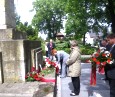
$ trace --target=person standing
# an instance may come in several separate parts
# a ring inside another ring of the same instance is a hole
[[[60,64],[61,70],[60,74],[62,75],[59,77],[64,78],[67,76],[67,68],[66,61],[69,57],[69,54],[62,50],[59,51],[55,51],[54,55],[56,56],[58,64]]]
[[[109,51],[111,47],[110,43],[109,45],[107,39],[103,39],[101,42],[101,47],[105,47],[105,50],[108,51]]]
[[[109,45],[107,39],[103,39],[101,42],[101,47],[105,47],[105,51],[109,51],[111,47],[110,43]],[[109,78],[107,76],[107,71],[109,67],[108,66],[109,65],[104,66],[105,76],[106,77],[102,80],[109,80]]]
[[[52,58],[52,51],[55,47],[55,44],[54,44],[52,39],[51,38],[48,44],[47,43],[48,51],[48,56],[52,61],[53,56]]]
[[[112,64],[106,64],[110,67],[109,68],[107,72],[107,75],[109,79],[110,91],[110,97],[115,97],[115,34],[110,34],[107,36],[108,44],[112,45],[111,46],[110,51],[113,61],[114,60]]]
[[[81,68],[81,52],[78,46],[78,44],[76,40],[72,40],[71,42],[70,40],[71,51],[69,59],[66,61],[66,63],[69,67],[68,68],[68,76],[72,77],[71,78],[74,89],[70,95],[73,96],[79,95],[80,91],[80,82]]]
[[[47,58],[48,56],[48,47],[47,46],[48,42],[45,42],[45,52]]]

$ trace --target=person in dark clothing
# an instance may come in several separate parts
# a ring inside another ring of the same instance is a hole
[[[52,55],[52,51],[55,47],[55,42],[54,44],[52,39],[49,40],[51,41],[47,44],[48,50],[48,56],[51,60],[53,58]]]
[[[103,39],[101,42],[101,47],[105,47],[107,52],[108,51],[109,51],[111,47],[110,43],[109,45],[107,39]]]
[[[45,52],[47,58],[48,56],[48,50],[47,43],[49,42],[45,42]]]
[[[112,45],[108,44],[107,39],[103,39],[101,42],[101,47],[105,47],[105,50],[108,51],[110,50],[111,46]],[[107,76],[107,71],[109,67],[108,66],[107,64],[104,68],[105,74],[105,78],[102,80],[109,80],[109,78]]]
[[[112,46],[111,47],[109,51],[110,51],[113,61],[113,63],[111,64],[107,64],[109,67],[107,71],[107,75],[109,79],[110,91],[110,97],[115,97],[115,34],[111,34],[107,36],[108,44]]]

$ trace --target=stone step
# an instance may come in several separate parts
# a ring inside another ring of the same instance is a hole
[[[54,87],[54,83],[39,82],[36,81],[34,82],[17,83],[6,83],[0,84],[0,97],[53,97]]]
[[[18,94],[6,93],[0,93],[0,97],[33,97],[33,94]]]

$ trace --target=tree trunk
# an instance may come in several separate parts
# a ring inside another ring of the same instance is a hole
[[[111,20],[112,25],[111,23],[112,33],[115,33],[115,10],[114,12],[115,8],[114,10],[115,6],[114,3],[115,5],[115,1],[113,0],[108,0],[109,12],[110,12]]]
[[[83,36],[83,45],[85,45],[85,33]]]

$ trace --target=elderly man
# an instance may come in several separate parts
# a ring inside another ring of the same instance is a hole
[[[52,51],[55,47],[55,42],[54,44],[52,39],[50,39],[49,43],[47,43],[48,52],[48,56],[52,61],[53,58],[51,53]]]
[[[109,51],[111,47],[110,43],[109,45],[107,39],[103,39],[101,42],[101,47],[105,47],[105,50],[108,51]],[[104,68],[105,74],[105,78],[102,80],[109,80],[109,78],[107,76],[107,71],[109,67],[108,66],[107,64]]]

